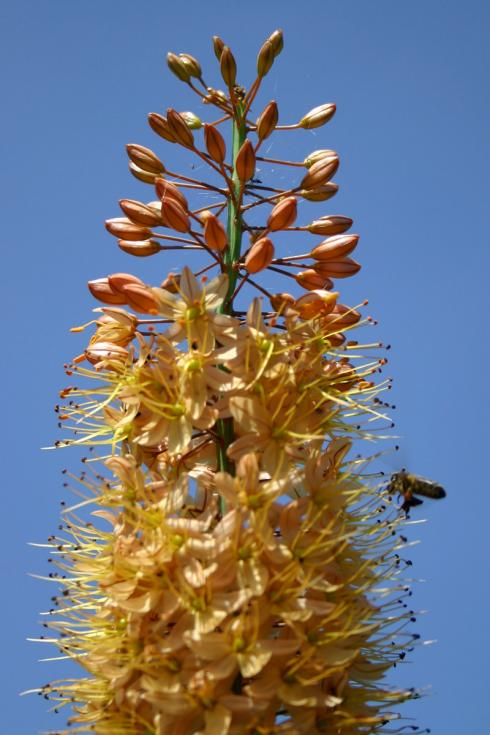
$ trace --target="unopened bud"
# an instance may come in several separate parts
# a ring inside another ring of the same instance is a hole
[[[313,129],[321,126],[330,120],[336,112],[336,105],[332,103],[327,103],[314,108],[307,113],[300,121],[299,125],[306,129]]]
[[[303,179],[300,185],[302,189],[313,189],[327,182],[337,171],[339,164],[339,157],[335,154],[323,158],[313,164]]]
[[[356,247],[359,239],[359,235],[345,235],[330,238],[323,241],[310,252],[310,257],[320,261],[332,259],[349,255]]]
[[[294,304],[295,300],[294,296],[290,294],[286,293],[277,293],[270,296],[270,302],[273,308],[276,312],[281,313]]]
[[[126,199],[122,199],[118,202],[122,210],[131,221],[142,226],[150,227],[159,226],[161,222],[160,212],[154,208],[146,205],[138,201]]]
[[[134,164],[144,171],[157,174],[161,174],[165,171],[165,167],[161,161],[152,150],[143,146],[135,144],[128,144],[126,147],[127,152],[130,159]]]
[[[313,234],[328,235],[335,235],[340,234],[346,231],[351,227],[353,223],[352,219],[344,216],[336,215],[326,215],[315,220],[307,226],[308,231]]]
[[[257,60],[257,73],[259,78],[265,77],[270,70],[273,64],[276,55],[274,50],[274,46],[271,41],[267,40],[262,46],[259,52]]]
[[[155,187],[156,193],[160,201],[167,199],[173,199],[179,203],[180,203],[184,210],[188,211],[188,203],[186,197],[174,183],[162,178],[157,178],[155,181]]]
[[[162,199],[161,211],[163,224],[168,227],[182,233],[186,233],[190,231],[190,219],[182,205],[176,200],[170,197],[166,197]]]
[[[271,101],[264,109],[257,121],[257,130],[256,130],[259,140],[264,140],[269,137],[277,125],[278,121],[278,109],[276,101]]]
[[[173,143],[177,142],[174,134],[166,118],[158,113],[149,113],[148,117],[148,121],[152,129],[155,133],[169,142]]]
[[[349,257],[340,257],[334,260],[322,260],[317,262],[314,267],[315,271],[326,277],[333,278],[346,278],[354,275],[361,269],[361,265]]]
[[[145,183],[153,184],[155,180],[159,175],[159,174],[147,172],[138,167],[137,165],[130,161],[129,165],[129,169],[133,176],[139,180]]]
[[[153,255],[157,253],[162,249],[159,243],[151,239],[137,241],[121,240],[117,241],[119,246],[125,253],[139,257],[145,257]]]
[[[165,280],[161,284],[161,288],[165,289],[171,293],[178,293],[178,287],[180,284],[181,277],[180,274],[169,273]]]
[[[271,262],[274,256],[274,246],[271,240],[267,237],[263,237],[256,241],[252,246],[245,259],[244,265],[247,271],[252,274],[257,273],[265,269]]]
[[[202,100],[204,104],[208,104],[213,103],[219,105],[220,103],[227,102],[227,97],[225,93],[221,90],[212,88],[207,86],[207,94]]]
[[[188,128],[192,130],[196,130],[201,128],[203,124],[201,119],[197,115],[191,111],[186,111],[178,113],[184,120]]]
[[[359,322],[361,318],[360,312],[343,304],[337,304],[332,311],[328,321],[332,324],[336,324],[338,328],[342,327],[351,326]]]
[[[118,292],[116,293],[124,294],[124,288],[128,285],[137,285],[144,286],[143,281],[137,277],[131,274],[125,273],[116,273],[108,276],[108,282],[113,291]]]
[[[171,52],[167,53],[167,64],[169,68],[181,81],[188,82],[192,76],[190,71],[187,65],[182,58]]]
[[[220,164],[224,162],[226,155],[226,145],[222,135],[215,126],[208,124],[204,124],[204,137],[206,148],[211,158]]]
[[[200,65],[197,59],[189,54],[185,53],[179,54],[179,58],[184,64],[190,75],[191,76],[200,79],[202,75],[202,70]]]
[[[111,342],[102,342],[96,342],[87,347],[84,354],[88,361],[95,365],[104,360],[119,360],[124,361],[128,358],[129,354],[128,350],[121,346]]]
[[[103,303],[115,305],[119,305],[126,304],[126,300],[123,294],[115,291],[110,286],[107,278],[102,278],[89,281],[87,285],[92,296]]]
[[[334,292],[321,289],[316,289],[300,297],[294,304],[294,308],[300,315],[304,319],[310,319],[320,315],[324,316],[331,312],[334,307],[336,300],[338,296],[338,292]]]
[[[253,146],[249,139],[246,139],[242,145],[237,155],[235,168],[237,176],[241,182],[245,182],[251,179],[254,174],[256,162],[255,154]]]
[[[292,225],[296,219],[297,215],[297,200],[293,195],[282,200],[275,205],[272,210],[267,221],[267,229],[271,231],[285,230]]]
[[[194,145],[194,138],[192,133],[186,123],[184,118],[176,111],[171,108],[167,109],[167,121],[177,142],[185,147],[192,148]]]
[[[218,60],[219,62],[221,58],[221,55],[225,46],[225,44],[223,40],[218,36],[213,36],[212,40],[213,42],[213,46],[214,52]]]
[[[337,193],[339,186],[333,182],[329,182],[314,189],[302,190],[300,192],[301,197],[309,201],[325,201],[329,199]]]
[[[329,290],[333,287],[333,282],[329,279],[322,276],[313,269],[308,269],[297,274],[295,277],[296,282],[302,287],[310,291],[318,289]]]
[[[221,74],[225,83],[229,88],[234,86],[236,82],[236,75],[237,69],[235,60],[230,48],[228,46],[224,46],[221,54],[220,61]]]
[[[281,29],[277,29],[271,34],[267,40],[272,44],[274,51],[275,56],[278,56],[282,50],[284,45],[283,40],[283,33]]]
[[[226,248],[228,242],[225,228],[223,224],[216,215],[209,213],[205,220],[204,233],[204,237],[206,244],[211,250],[222,251]]]
[[[310,168],[315,163],[325,158],[330,158],[337,155],[335,151],[331,149],[320,149],[312,152],[304,159],[303,164],[306,168]]]
[[[135,224],[126,218],[114,218],[106,221],[105,226],[108,232],[116,237],[134,241],[147,239],[152,234],[150,229],[137,224]]]
[[[154,314],[158,313],[157,305],[157,301],[150,288],[144,285],[134,284],[127,284],[123,289],[128,305],[135,311],[138,313],[148,314],[146,313]]]

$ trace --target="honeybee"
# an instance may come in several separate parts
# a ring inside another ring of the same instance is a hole
[[[440,499],[445,497],[446,493],[443,487],[438,483],[407,472],[404,468],[402,470],[392,475],[388,487],[388,492],[399,494],[403,499],[403,503],[400,509],[408,513],[409,509],[424,503],[417,495],[433,499]]]

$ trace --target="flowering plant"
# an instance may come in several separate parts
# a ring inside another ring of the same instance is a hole
[[[361,266],[350,257],[358,242],[349,217],[327,214],[298,225],[298,204],[328,201],[339,188],[331,181],[340,163],[335,151],[317,149],[300,162],[272,159],[260,154],[268,137],[320,127],[334,115],[334,104],[321,104],[292,125],[279,124],[278,104],[271,100],[255,120],[251,105],[283,45],[282,33],[276,30],[259,49],[256,79],[247,90],[237,83],[237,66],[231,50],[216,36],[213,41],[226,92],[206,85],[199,62],[188,54],[168,54],[169,69],[219,117],[208,124],[190,112],[150,113],[149,124],[159,137],[192,153],[208,173],[208,181],[168,170],[154,150],[135,144],[127,145],[131,174],[151,188],[150,201],[120,200],[123,215],[105,224],[127,254],[156,258],[160,252],[180,248],[189,263],[155,287],[126,272],[88,282],[92,294],[100,303],[88,346],[66,370],[83,382],[62,390],[58,418],[73,431],[73,438],[56,444],[90,446],[81,477],[67,472],[82,500],[63,511],[62,532],[51,538],[52,561],[61,570],[49,576],[63,586],[46,623],[62,653],[85,668],[85,677],[54,682],[40,690],[46,697],[71,708],[69,731],[114,735],[242,735],[392,732],[393,708],[415,693],[390,688],[383,677],[417,637],[405,630],[410,618],[399,550],[404,543],[397,530],[404,517],[386,491],[365,477],[366,458],[352,452],[353,443],[375,438],[377,422],[388,421],[380,395],[390,382],[374,380],[386,359],[366,354],[383,346],[352,340],[352,331],[370,322],[359,310],[341,303],[333,282],[357,273]],[[262,277],[271,271],[289,279],[293,292],[270,293]],[[282,242],[315,238],[302,254],[286,255]],[[282,189],[274,179],[276,168],[292,171],[292,185]],[[208,257],[204,267],[192,266],[192,257]],[[230,157],[222,130],[231,129]],[[254,297],[239,309],[247,291]]]

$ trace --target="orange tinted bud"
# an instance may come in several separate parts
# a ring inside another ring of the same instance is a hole
[[[326,215],[312,222],[311,224],[307,226],[308,231],[314,234],[327,235],[336,235],[345,232],[351,227],[353,223],[352,219],[344,216],[336,215]]]
[[[139,180],[145,183],[153,184],[155,180],[159,174],[152,173],[145,171],[141,169],[132,162],[129,163],[129,169],[133,176]]]
[[[315,163],[319,161],[324,158],[330,158],[337,155],[335,151],[331,149],[318,149],[309,154],[304,160],[303,163],[304,166],[309,169]]]
[[[225,84],[229,87],[234,87],[236,80],[236,73],[237,69],[235,60],[230,48],[228,46],[224,46],[220,58],[220,63],[221,73]]]
[[[191,71],[181,58],[175,54],[170,51],[167,55],[167,64],[169,68],[180,80],[185,82],[189,82],[191,76]]]
[[[130,159],[134,164],[144,171],[157,174],[161,174],[165,171],[165,167],[161,161],[151,149],[135,144],[128,144],[126,147],[127,152]]]
[[[272,44],[274,51],[275,56],[278,56],[282,50],[284,45],[283,40],[283,33],[281,29],[277,29],[271,34],[267,40]]]
[[[275,52],[273,43],[269,40],[267,40],[262,46],[259,52],[257,60],[257,71],[258,77],[262,78],[265,77],[270,70],[273,64],[275,57]]]
[[[300,126],[306,129],[312,129],[321,126],[330,120],[336,112],[336,105],[332,103],[327,103],[314,108],[303,117],[300,122]]]
[[[118,242],[119,247],[126,253],[134,256],[141,257],[150,256],[158,252],[162,249],[158,242],[150,239],[139,241],[130,241],[121,239]]]
[[[161,219],[159,211],[154,208],[134,200],[123,199],[118,202],[122,210],[131,221],[144,226],[151,227],[161,225]]]
[[[347,326],[351,326],[359,322],[361,318],[361,314],[356,310],[342,304],[336,304],[328,318],[329,322],[334,323],[338,326],[344,327]]]
[[[334,286],[331,280],[320,275],[313,269],[308,269],[298,273],[295,277],[296,282],[302,287],[308,290],[313,290],[320,289],[329,290]]]
[[[284,312],[284,310],[291,306],[295,303],[295,298],[291,294],[285,293],[279,293],[273,294],[270,298],[270,302],[273,308],[277,312]]]
[[[130,284],[134,284],[144,286],[143,281],[137,277],[131,274],[125,273],[116,273],[108,276],[108,282],[112,290],[118,293],[123,294],[124,287]]]
[[[263,237],[256,241],[252,246],[245,259],[244,265],[247,271],[252,274],[260,272],[270,264],[274,256],[274,246],[271,240],[267,237]]]
[[[206,148],[211,158],[218,163],[223,163],[226,156],[226,145],[222,135],[213,125],[205,124],[204,127],[204,137]]]
[[[95,364],[103,360],[112,360],[117,359],[125,361],[128,358],[129,354],[128,350],[121,346],[111,342],[102,342],[96,342],[88,347],[85,351],[85,356],[90,363]]]
[[[184,210],[188,211],[188,203],[186,197],[174,183],[163,179],[159,178],[155,180],[155,187],[156,193],[160,200],[163,200],[167,198],[171,198],[180,203]]]
[[[338,292],[334,292],[318,289],[309,292],[298,299],[294,304],[294,308],[300,315],[303,319],[309,319],[321,315],[325,315],[331,312],[334,307],[336,300],[338,296]]]
[[[161,211],[162,215],[162,220],[165,225],[178,232],[185,233],[190,231],[190,219],[182,205],[176,200],[167,196],[162,199]]]
[[[361,269],[361,265],[349,257],[342,257],[335,260],[325,260],[317,262],[314,267],[314,270],[323,276],[333,278],[347,278],[357,273]]]
[[[212,40],[213,42],[213,46],[214,52],[218,60],[219,62],[221,58],[221,55],[225,46],[225,44],[223,40],[218,36],[213,36]]]
[[[274,130],[278,122],[278,109],[276,101],[271,101],[264,109],[257,121],[257,134],[260,140],[263,140],[269,137]]]
[[[239,179],[242,182],[250,180],[253,176],[255,169],[256,161],[253,146],[249,139],[246,139],[242,145],[237,155],[236,162],[236,172]]]
[[[192,148],[194,145],[194,138],[192,133],[185,121],[185,120],[178,112],[171,108],[167,109],[167,121],[177,142],[185,147]]]
[[[321,243],[310,252],[310,256],[315,259],[320,261],[334,259],[348,255],[354,250],[357,245],[359,239],[359,235],[346,235],[329,238]]]
[[[133,223],[129,220],[125,218],[114,218],[106,221],[105,224],[106,229],[114,236],[128,240],[145,240],[151,236],[151,230],[147,228]]]
[[[223,251],[226,247],[228,243],[225,227],[216,215],[209,213],[206,218],[204,229],[204,238],[207,246],[212,250]]]
[[[181,277],[180,274],[169,273],[167,277],[161,284],[161,288],[165,289],[172,293],[178,293],[178,285],[179,287]]]
[[[152,129],[155,133],[169,142],[176,143],[176,139],[174,134],[166,118],[158,113],[149,113],[148,117],[148,121]]]
[[[275,205],[272,210],[267,221],[267,228],[272,231],[284,230],[293,224],[297,215],[297,200],[293,195],[282,200]]]
[[[189,54],[185,53],[179,54],[179,59],[183,62],[189,73],[193,77],[200,79],[202,75],[201,67],[197,59]]]
[[[132,283],[125,286],[123,290],[129,306],[138,313],[147,313],[154,314],[158,312],[157,307],[157,302],[155,297],[151,291],[147,286],[134,283]]]
[[[115,305],[121,305],[127,303],[124,295],[113,290],[110,285],[107,278],[102,278],[100,279],[96,279],[89,281],[87,285],[92,296],[103,303]]]
[[[329,199],[337,193],[339,186],[332,182],[330,182],[314,189],[304,190],[300,190],[300,196],[305,199],[309,201],[325,201]]]
[[[326,183],[337,171],[339,164],[339,158],[335,153],[334,155],[323,158],[313,164],[303,179],[300,185],[302,189],[314,189]]]

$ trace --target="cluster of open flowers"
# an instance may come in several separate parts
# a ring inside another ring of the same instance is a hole
[[[153,112],[149,122],[159,135],[196,153],[222,181],[220,185],[169,172],[154,152],[141,146],[128,146],[131,170],[139,179],[155,187],[157,199],[146,204],[132,200],[120,201],[125,216],[106,223],[127,253],[146,257],[170,247],[207,252],[212,262],[196,274],[188,265],[155,288],[129,273],[118,273],[89,283],[92,294],[103,303],[87,348],[66,370],[85,383],[64,388],[58,417],[74,431],[74,438],[57,444],[85,444],[108,452],[87,456],[81,477],[72,476],[82,500],[64,511],[63,531],[50,539],[52,561],[61,569],[49,576],[63,586],[45,626],[59,635],[45,638],[86,669],[87,677],[54,682],[40,691],[58,706],[70,705],[70,731],[112,735],[301,735],[379,732],[396,716],[391,709],[413,693],[392,689],[383,682],[386,671],[402,658],[415,636],[405,631],[410,617],[400,555],[399,514],[392,500],[362,475],[367,461],[354,452],[358,441],[376,435],[369,427],[385,419],[380,393],[388,384],[374,380],[384,361],[350,338],[352,330],[365,322],[357,309],[342,304],[331,280],[356,273],[360,266],[349,257],[359,238],[345,234],[353,222],[347,217],[328,215],[296,227],[298,200],[323,201],[334,195],[338,157],[332,150],[317,151],[299,164],[308,170],[299,183],[283,190],[254,181],[260,144],[279,126],[276,102],[270,102],[256,123],[249,122],[249,108],[282,45],[282,34],[276,30],[259,51],[257,79],[247,92],[236,84],[236,64],[229,48],[217,37],[214,44],[228,95],[205,85],[199,63],[188,54],[169,55],[169,68],[221,114],[220,121],[204,126],[196,115],[169,110],[166,117]],[[326,237],[305,255],[277,258],[271,234],[294,230]],[[290,278],[302,293],[270,293],[255,277],[272,269]],[[321,105],[288,129],[317,127],[332,117],[335,105]],[[218,201],[193,209],[183,191],[214,194]],[[235,298],[244,286],[261,292],[244,310],[237,309]],[[229,122],[234,130],[231,164],[218,125]],[[258,205],[270,207],[265,224],[251,224],[248,218]],[[204,129],[205,150],[198,150],[192,130]],[[247,251],[240,252],[244,233],[250,238]],[[227,228],[219,218],[227,209]],[[202,274],[215,267],[216,277]]]

